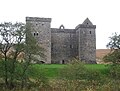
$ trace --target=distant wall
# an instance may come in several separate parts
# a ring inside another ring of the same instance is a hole
[[[74,29],[63,29],[51,28],[51,38],[52,44],[51,42],[52,47],[51,45],[52,50],[51,54],[52,58],[52,63],[62,63],[62,61],[66,62],[77,55],[77,51],[76,40],[76,34]]]

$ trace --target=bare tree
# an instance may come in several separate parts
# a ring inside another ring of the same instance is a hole
[[[20,82],[21,80],[21,87],[23,88],[25,84],[26,79],[29,78],[27,74],[26,73],[29,67],[33,61],[36,61],[36,56],[45,57],[44,52],[43,54],[44,49],[40,47],[35,38],[32,36],[31,31],[32,28],[31,27],[28,23],[27,27],[25,24],[21,23],[14,23],[16,24],[8,23],[4,23],[0,24],[0,51],[3,56],[2,61],[4,64],[4,72],[3,77],[5,77],[5,81],[6,87],[10,88],[10,89],[14,88],[15,85],[14,82],[15,81],[19,79]],[[18,61],[18,59],[17,59],[20,53],[23,53],[24,55],[24,61]],[[17,70],[18,64],[22,71],[20,72]]]
[[[5,83],[7,87],[8,85],[8,68],[9,70],[8,65],[9,57],[8,57],[10,52],[12,51],[13,53],[12,58],[13,56],[13,60],[11,60],[11,65],[10,76],[10,80],[9,78],[10,82],[10,86],[12,86],[13,77],[15,76],[13,76],[15,69],[15,64],[17,57],[22,50],[22,46],[25,40],[25,25],[22,23],[17,23],[13,24],[9,22],[8,23],[6,22],[1,24],[0,25],[0,49],[1,53],[3,56],[2,60],[3,60],[5,71],[5,75],[4,73],[5,77]]]

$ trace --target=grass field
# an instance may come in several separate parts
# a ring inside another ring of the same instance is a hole
[[[67,66],[66,64],[38,64],[34,65],[35,67],[45,73],[45,75],[49,78],[54,78],[58,77],[59,71],[63,68]],[[85,67],[92,70],[98,70],[99,71],[103,74],[105,74],[107,69],[108,69],[108,66],[103,64],[86,64]]]

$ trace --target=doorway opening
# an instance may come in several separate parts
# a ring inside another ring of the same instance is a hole
[[[66,61],[62,60],[62,64],[65,64],[65,62]]]

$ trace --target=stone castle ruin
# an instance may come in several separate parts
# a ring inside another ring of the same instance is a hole
[[[37,40],[40,45],[41,46],[46,50],[45,55],[46,55],[46,59],[42,60],[43,62],[48,63],[55,63],[62,64],[66,63],[70,60],[77,57],[78,59],[83,61],[87,63],[96,63],[96,32],[95,34],[96,25],[93,25],[91,21],[87,18],[83,23],[78,25],[75,29],[64,29],[66,28],[62,25],[58,28],[51,28],[51,18],[46,18],[30,17],[26,17],[26,24],[30,23],[31,24],[33,29],[32,33],[33,35]]]

